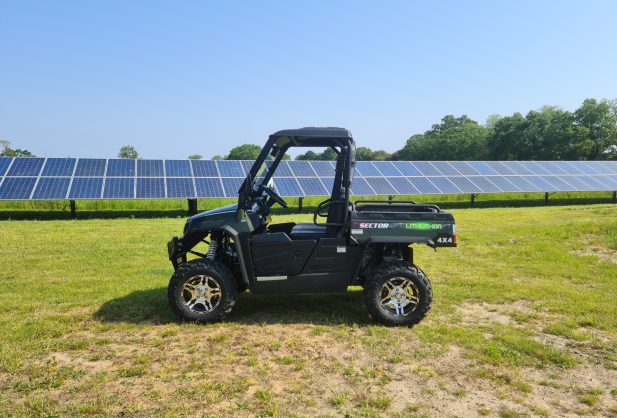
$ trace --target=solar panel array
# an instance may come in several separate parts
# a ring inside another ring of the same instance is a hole
[[[253,161],[92,159],[58,158],[15,158],[1,157],[0,162],[0,200],[120,199],[197,198],[234,197]],[[417,161],[381,161],[377,162],[359,161],[356,165],[351,194],[366,195],[463,194],[513,192],[612,191],[617,190],[617,161]],[[287,197],[328,196],[332,187],[334,172],[334,161],[282,161],[273,178],[274,187],[280,195]]]

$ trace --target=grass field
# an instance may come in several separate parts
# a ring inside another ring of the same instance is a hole
[[[428,317],[414,329],[389,328],[378,325],[366,315],[359,288],[342,295],[274,297],[243,294],[225,323],[206,326],[178,324],[166,303],[166,286],[172,270],[166,256],[166,241],[181,231],[184,218],[0,221],[0,282],[0,416],[380,416],[617,416],[617,205],[598,205],[491,209],[455,209],[460,247],[434,252],[425,246],[416,249],[416,260],[433,281],[434,305]],[[310,215],[278,216],[277,221],[309,221]]]

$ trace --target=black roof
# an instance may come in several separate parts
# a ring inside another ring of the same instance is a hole
[[[335,127],[305,127],[303,128],[282,130],[270,135],[270,139],[280,146],[289,144],[293,146],[329,146],[333,142],[349,142],[353,143],[353,139],[351,134],[347,129]]]

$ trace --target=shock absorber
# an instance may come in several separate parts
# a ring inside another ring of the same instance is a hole
[[[218,240],[213,240],[210,241],[210,242],[207,255],[206,254],[206,258],[210,260],[214,260],[216,257],[219,243]]]

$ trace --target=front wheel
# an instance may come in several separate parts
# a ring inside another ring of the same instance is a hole
[[[427,314],[430,309],[432,301],[432,289],[428,279],[421,269],[404,261],[385,262],[377,267],[372,276],[366,283],[364,287],[364,296],[366,307],[373,318],[386,325],[412,326],[420,322]]]
[[[237,293],[237,286],[232,273],[225,265],[213,261],[200,259],[191,261],[180,266],[172,276],[168,288],[168,298],[170,306],[174,312],[180,319],[189,322],[211,323],[223,319],[226,314],[230,312],[234,304]]]

